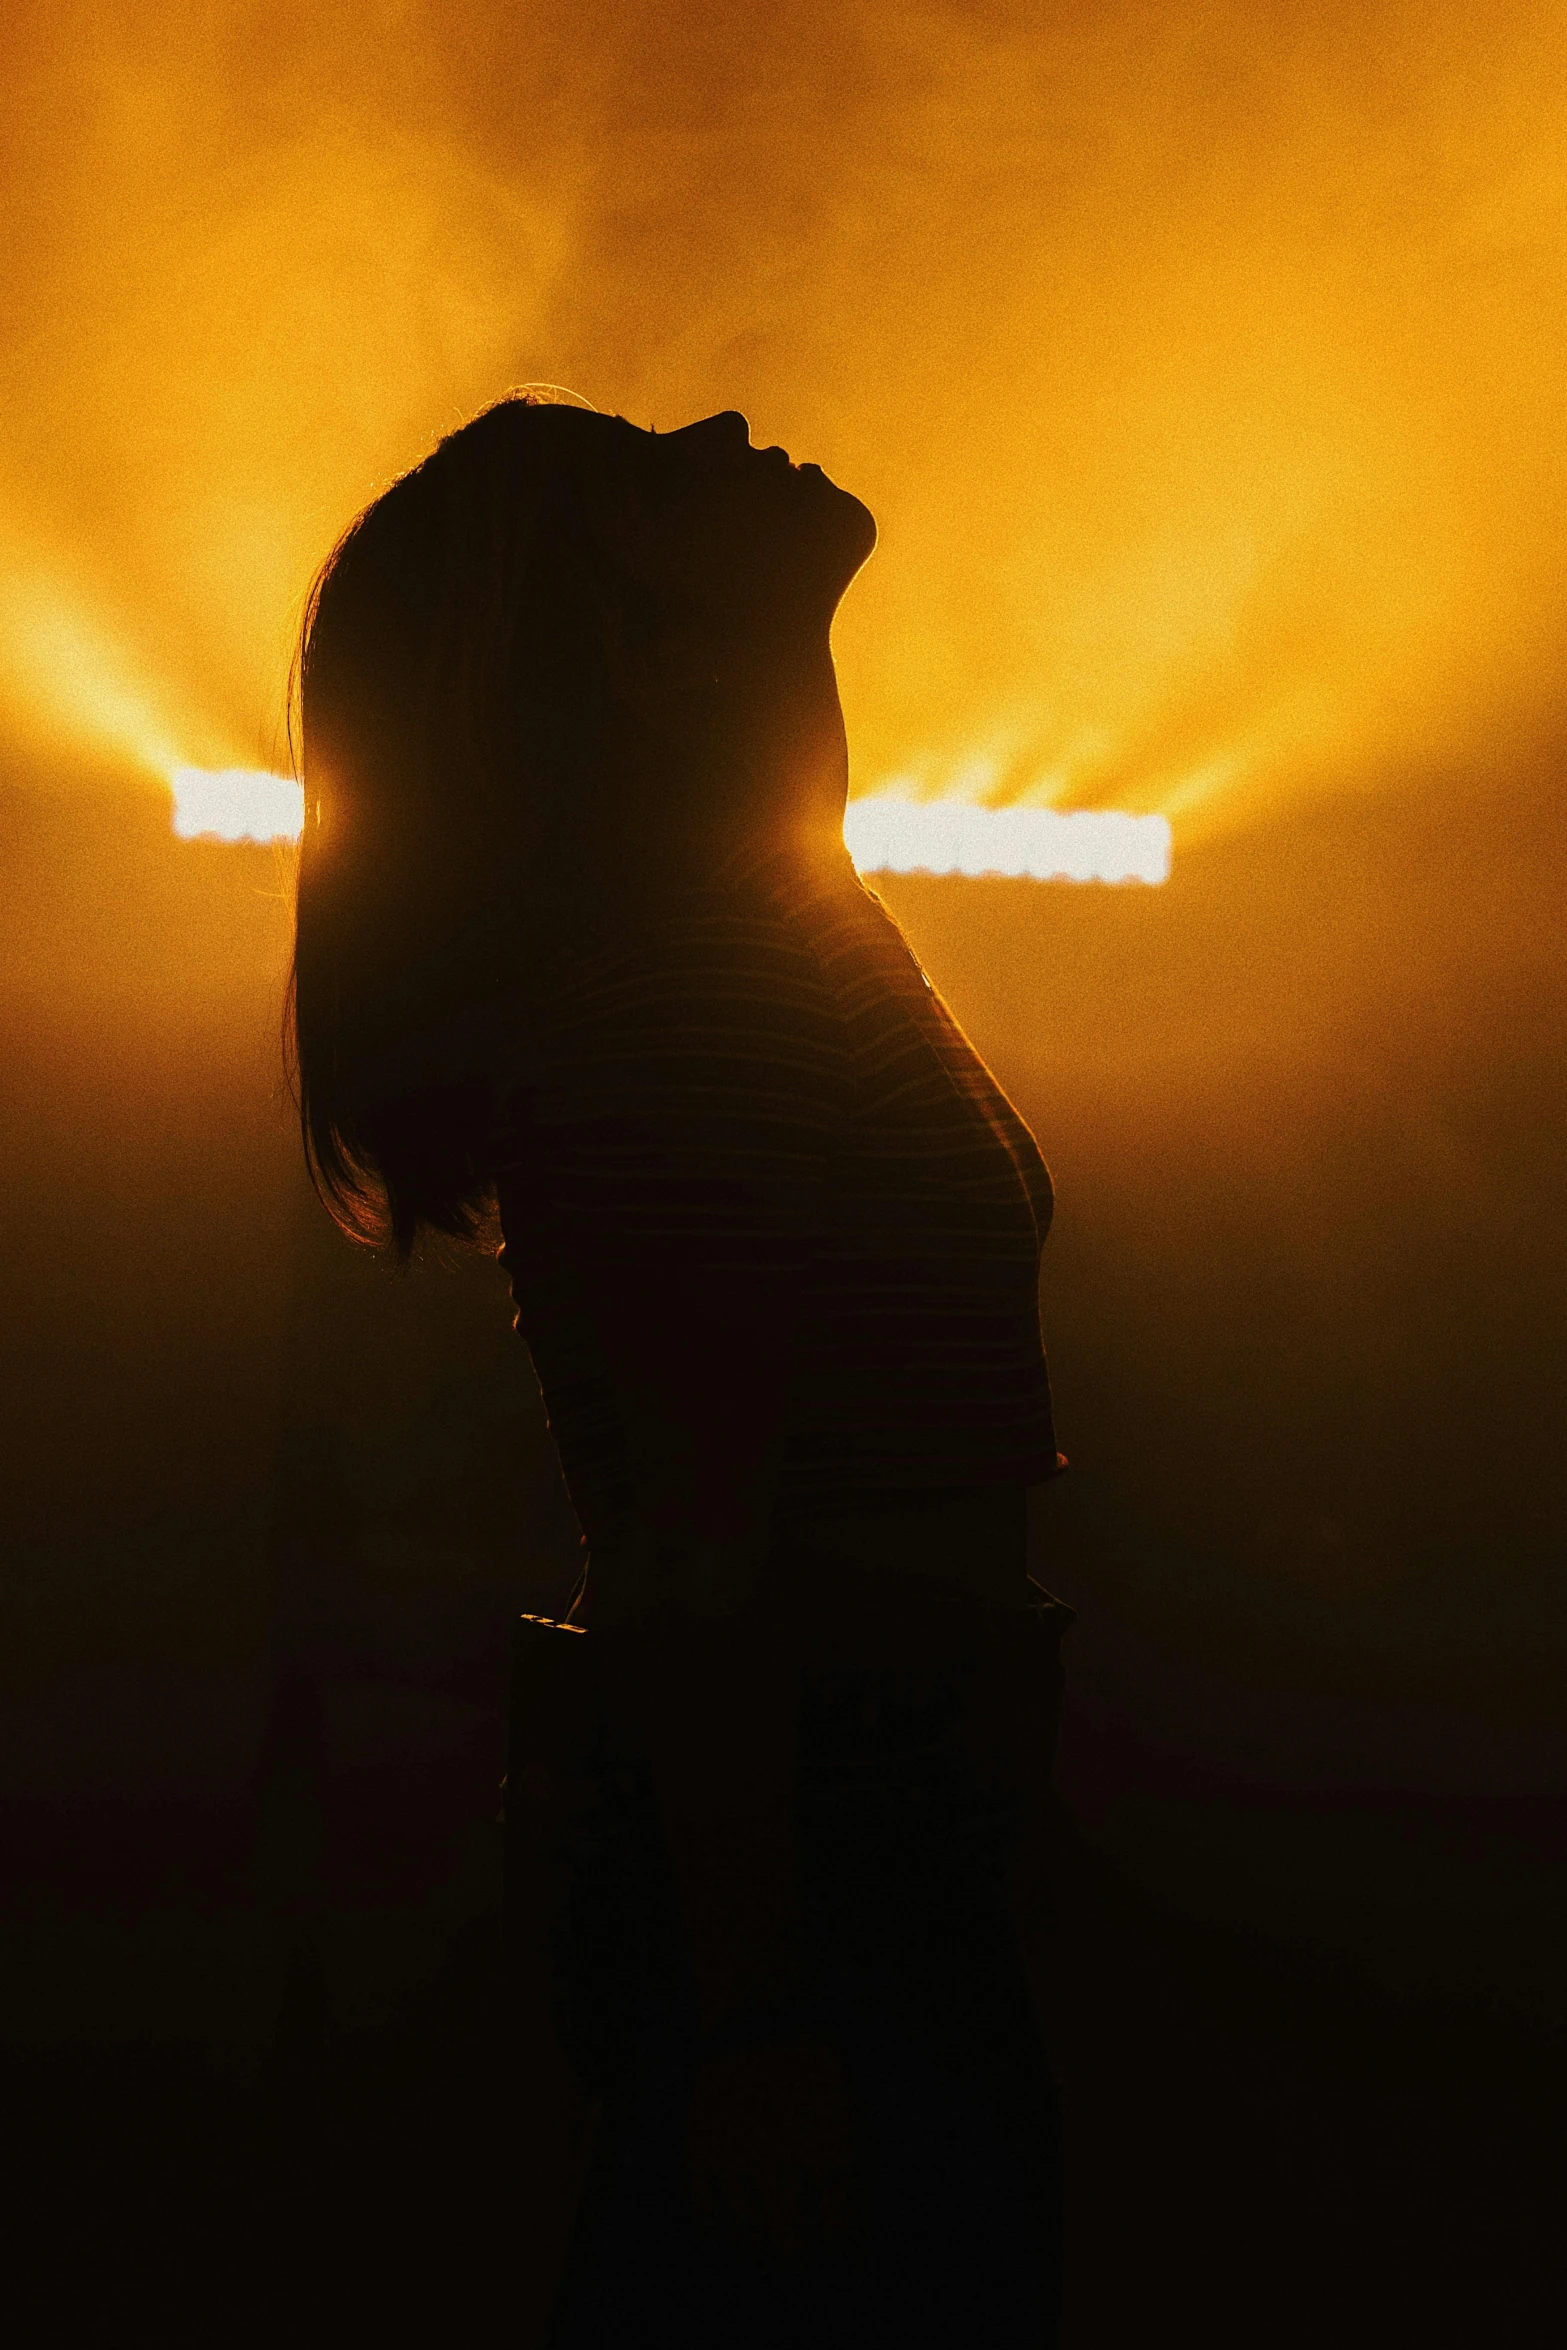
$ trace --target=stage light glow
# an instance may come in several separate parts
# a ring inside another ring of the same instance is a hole
[[[303,826],[303,788],[295,781],[266,772],[237,769],[215,771],[180,765],[169,776],[173,797],[173,830],[180,839],[213,838],[227,842],[297,841]]]
[[[138,770],[166,774],[191,735],[180,710],[180,696],[167,691],[147,661],[95,607],[91,596],[0,521],[0,705],[45,736],[77,743],[91,754],[106,754]]]
[[[778,18],[779,61],[755,81],[743,7],[601,16],[537,0],[538,40],[449,34],[450,9],[398,13],[397,70],[367,69],[353,11],[307,11],[280,44],[256,11],[252,42],[188,43],[149,10],[145,59],[112,10],[87,11],[27,66],[28,232],[17,239],[0,504],[0,730],[156,775],[269,759],[304,584],[356,510],[526,370],[550,397],[668,429],[739,404],[754,432],[870,498],[884,542],[833,629],[861,779],[929,801],[1159,812],[1191,848],[1331,790],[1357,793],[1493,756],[1502,737],[1557,739],[1561,546],[1567,509],[1567,14],[1538,6],[1291,8],[1288,38],[1259,40],[1247,0],[1154,11],[1019,11],[871,10],[862,75],[830,71],[839,12],[812,0]],[[495,107],[540,131],[521,145],[480,133]],[[606,62],[554,89],[556,45]],[[321,119],[292,102],[300,78],[335,95]]]
[[[1033,807],[990,808],[951,800],[918,801],[892,791],[852,801],[845,817],[845,839],[858,871],[1024,877],[1040,880],[1161,883],[1169,877],[1172,831],[1162,815],[1137,816],[1117,811],[1062,811]]]
[[[844,839],[861,873],[919,872],[1079,881],[1160,883],[1168,878],[1171,860],[1171,830],[1165,818],[1108,811],[1062,812],[1038,808],[992,808],[940,800],[921,803],[891,791],[858,799],[845,812]],[[287,778],[243,769],[211,771],[183,765],[172,772],[173,828],[180,838],[214,837],[229,842],[298,840],[303,824],[303,787]]]

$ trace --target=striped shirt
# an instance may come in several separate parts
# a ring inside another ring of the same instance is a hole
[[[562,966],[504,1103],[498,1202],[518,1327],[532,1354],[569,1493],[590,1546],[641,1500],[636,1393],[656,1392],[669,1409],[662,1442],[689,1449],[691,1476],[719,1475],[760,1410],[777,1418],[770,1478],[778,1527],[911,1491],[1041,1483],[1059,1471],[1038,1306],[1039,1260],[1052,1212],[1052,1184],[1033,1137],[922,971],[898,928],[844,855],[825,864],[783,850],[676,897],[633,939]]]

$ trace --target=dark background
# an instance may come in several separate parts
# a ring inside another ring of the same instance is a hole
[[[1059,1189],[1043,1299],[1069,1477],[1054,1490],[1055,1587],[1076,1606],[1059,1774],[1055,2047],[1069,2124],[1068,2343],[1537,2342],[1555,2338],[1563,2022],[1563,1097],[1567,999],[1559,900],[1567,821],[1549,749],[1488,774],[1425,775],[1418,790],[1317,804],[1178,858],[1164,889],[888,880],[883,893],[1040,1137]],[[89,2305],[211,2340],[215,2289],[231,2336],[285,2289],[295,2335],[328,2325],[321,2276],[375,2276],[403,2314],[428,2287],[448,2321],[477,2322],[510,2257],[495,2200],[493,2062],[507,1618],[569,1589],[576,1543],[499,1270],[483,1256],[432,1253],[402,1279],[341,1241],[305,1187],[281,1078],[279,1015],[290,919],[282,853],[173,840],[163,794],[13,758],[0,790],[4,1043],[4,2030],[24,2241],[50,2244],[37,2311]]]

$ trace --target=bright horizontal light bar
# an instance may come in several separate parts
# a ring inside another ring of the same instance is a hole
[[[843,837],[860,872],[918,872],[1081,881],[1163,883],[1171,867],[1171,832],[1166,818],[1109,811],[1059,811],[1033,807],[990,808],[942,800],[917,802],[893,793],[854,800],[846,812]]]
[[[173,828],[179,838],[216,838],[225,842],[297,840],[303,828],[303,789],[297,782],[270,773],[237,769],[217,771],[179,766],[170,777],[174,797]]]
[[[943,800],[916,802],[892,793],[856,799],[845,812],[844,839],[860,872],[918,872],[1080,881],[1163,883],[1171,870],[1171,837],[1166,818],[1111,811],[1058,811],[1028,807],[990,808]],[[290,779],[259,771],[180,768],[173,772],[174,830],[179,837],[245,841],[297,840],[303,825],[303,789]]]

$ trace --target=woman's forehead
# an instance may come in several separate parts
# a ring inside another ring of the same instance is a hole
[[[565,403],[540,403],[534,405],[533,414],[547,419],[553,428],[598,435],[612,434],[616,436],[634,434],[640,439],[650,437],[621,414],[585,408]]]

